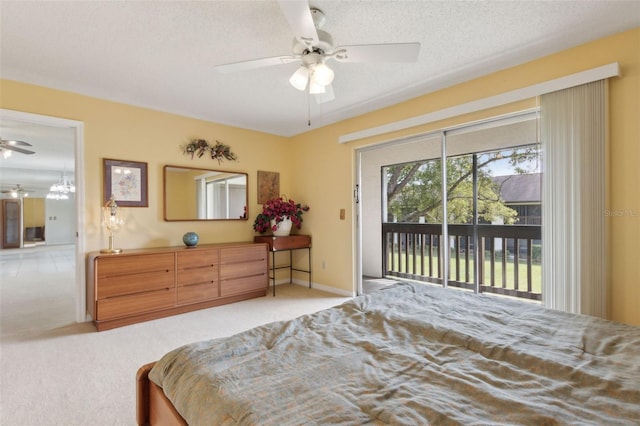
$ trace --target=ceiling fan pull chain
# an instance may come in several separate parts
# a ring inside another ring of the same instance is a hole
[[[310,90],[308,93],[308,127],[310,127],[311,126],[310,113],[311,95]]]

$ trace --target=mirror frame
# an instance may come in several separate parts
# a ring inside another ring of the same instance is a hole
[[[190,166],[172,165],[165,165],[163,168],[163,213],[164,221],[169,222],[201,221],[244,221],[248,220],[248,210],[245,209],[245,217],[231,218],[207,219],[190,218],[186,219],[171,219],[167,218],[167,207],[168,203],[167,194],[167,174],[168,170],[173,168],[206,172],[215,172],[226,173],[236,175],[244,175],[246,180],[245,201],[245,207],[248,209],[249,193],[249,178],[248,173],[239,171],[234,171],[215,169],[191,167]]]

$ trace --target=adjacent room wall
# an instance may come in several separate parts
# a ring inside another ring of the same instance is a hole
[[[31,227],[37,227],[45,225],[45,198],[40,198],[28,197],[23,199],[23,224],[24,228]]]
[[[69,194],[70,199],[64,201],[48,199],[45,200],[46,209],[46,220],[45,235],[47,245],[52,245],[75,244],[76,232],[75,227],[77,222],[76,217],[75,194]]]

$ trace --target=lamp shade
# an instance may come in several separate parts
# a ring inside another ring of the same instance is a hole
[[[119,208],[115,201],[113,195],[103,208],[103,224],[109,232],[117,232],[124,223],[121,212],[120,213]]]
[[[309,75],[310,73],[307,67],[303,65],[296,70],[292,75],[289,80],[292,86],[301,91],[305,90],[307,83],[309,79]]]
[[[312,83],[318,85],[325,86],[331,84],[334,78],[334,73],[325,63],[321,62],[314,66],[313,73],[311,77]]]
[[[115,201],[115,197],[112,195],[110,199],[103,207],[103,226],[109,231],[109,247],[100,251],[103,253],[110,253],[114,254],[121,253],[123,249],[116,249],[113,245],[113,234],[119,230],[124,225],[124,221],[117,205]]]
[[[326,92],[326,86],[321,85],[316,83],[313,79],[311,79],[309,85],[309,90],[310,94],[322,94]]]

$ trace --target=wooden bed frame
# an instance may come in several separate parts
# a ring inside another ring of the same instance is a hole
[[[176,426],[174,425],[188,426],[187,422],[181,417],[159,386],[149,380],[148,374],[156,362],[152,362],[139,368],[136,377],[136,403],[137,407],[136,412],[137,420],[137,424],[143,426],[149,425],[156,426]]]

